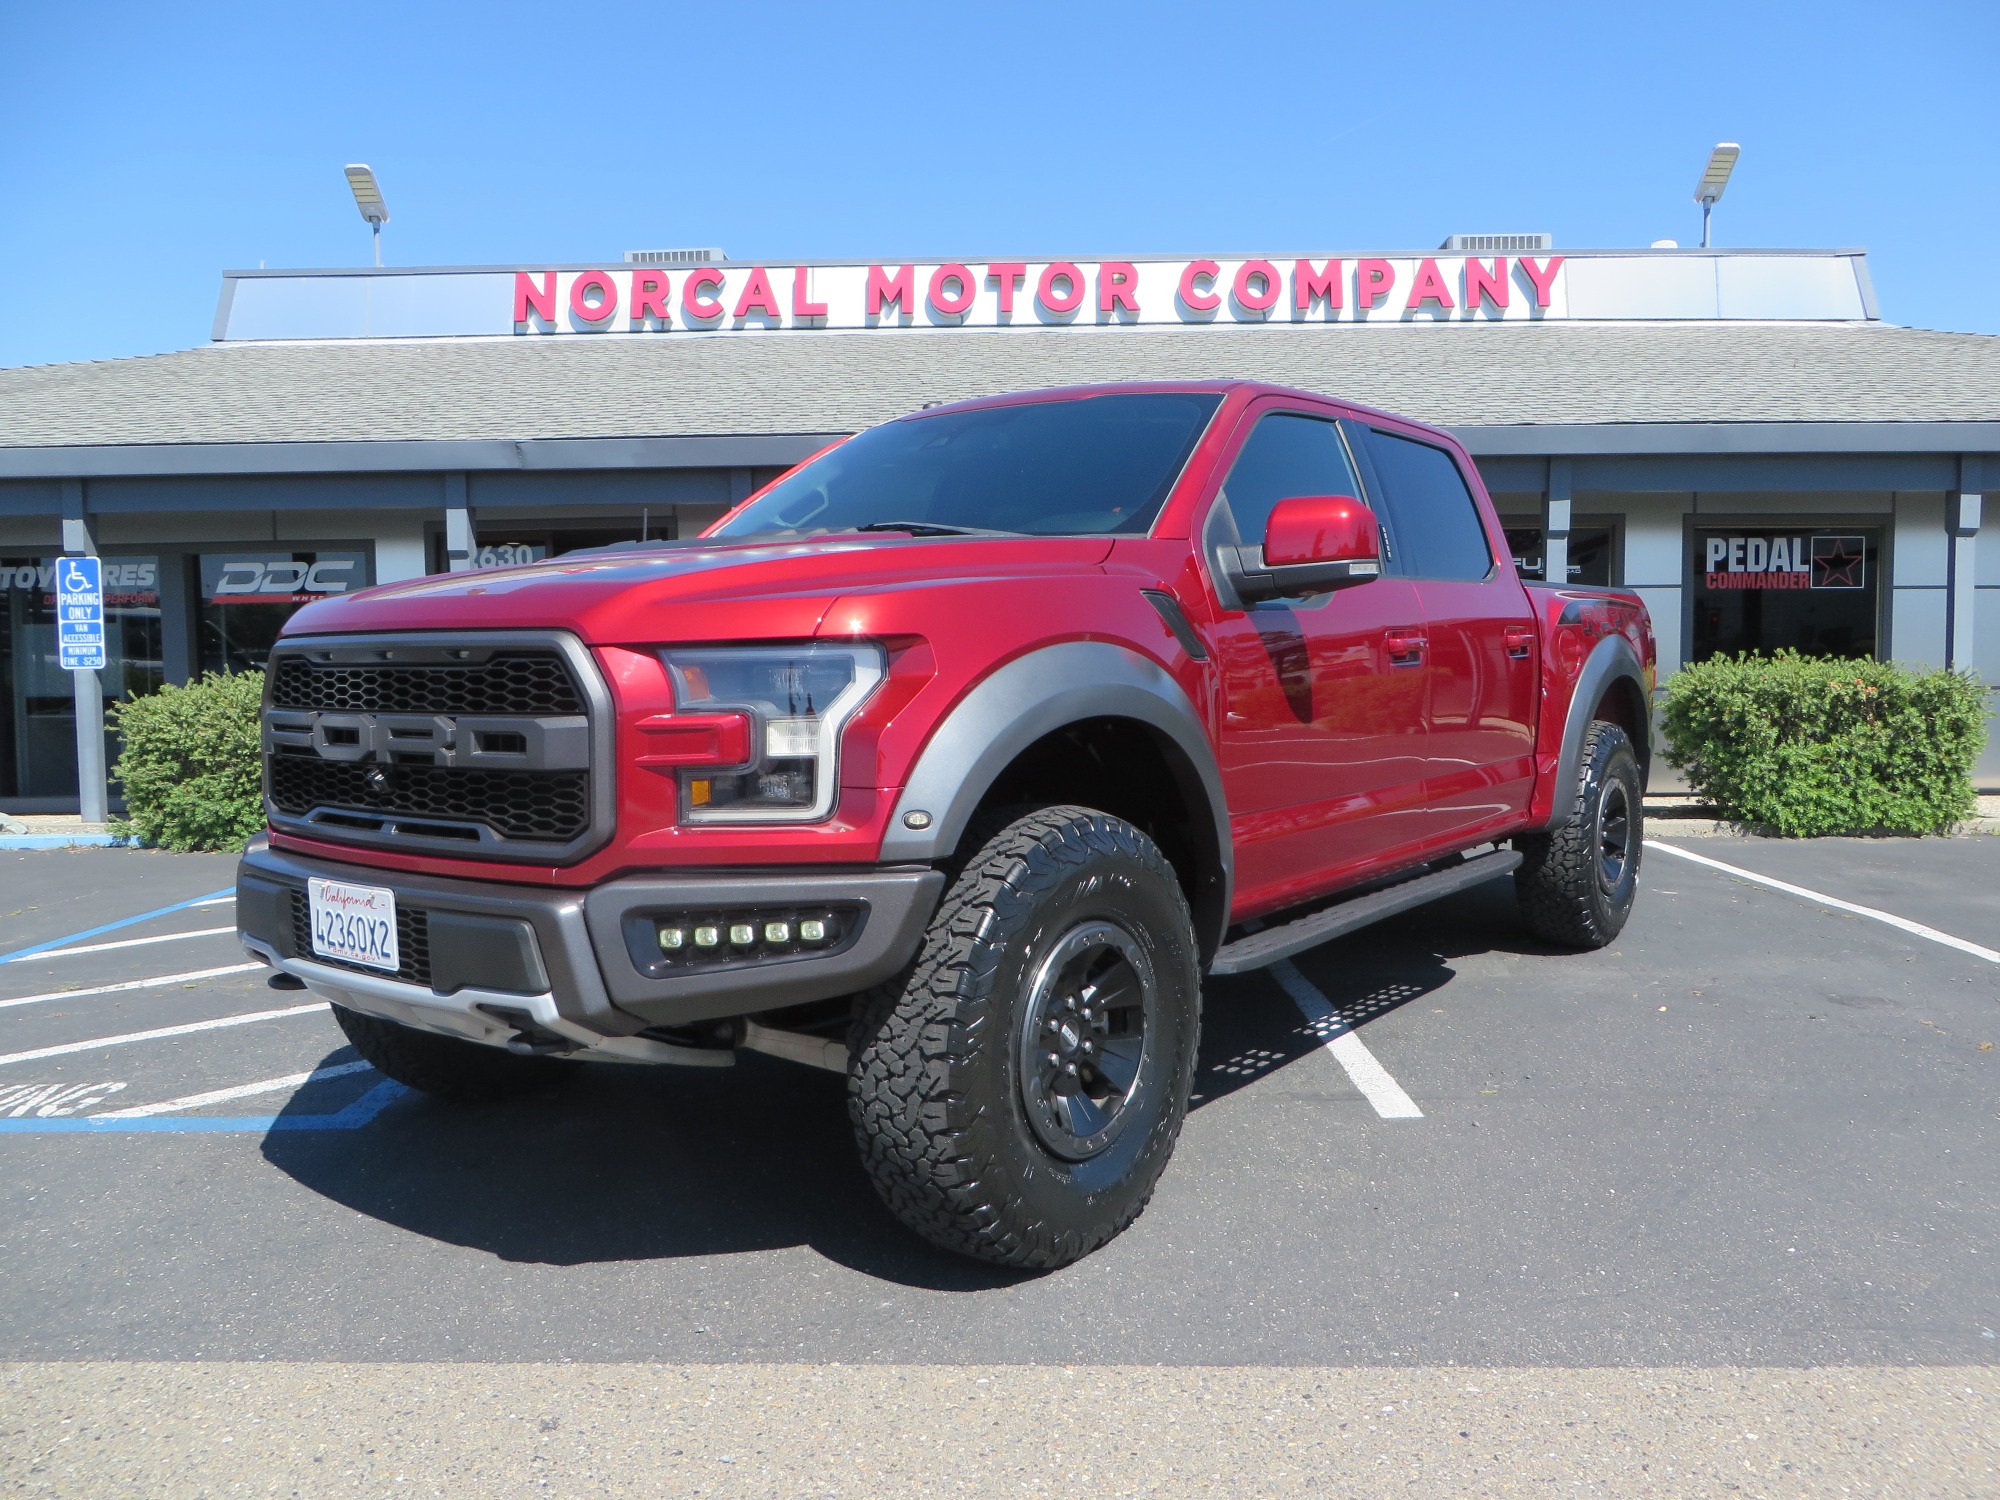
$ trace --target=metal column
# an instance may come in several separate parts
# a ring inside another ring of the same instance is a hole
[[[102,687],[97,671],[72,671],[75,712],[75,739],[80,811],[84,824],[102,823],[108,820],[108,795]],[[98,555],[94,532],[85,510],[82,479],[67,479],[62,482],[63,549],[66,554],[93,556]]]
[[[1961,456],[1958,490],[1947,496],[1946,519],[1948,554],[1946,588],[1945,663],[1948,669],[1977,666],[1977,641],[1975,633],[1975,606],[1977,594],[1976,542],[1983,518],[1983,478],[1978,456]]]
[[[1544,582],[1556,586],[1565,586],[1568,581],[1568,549],[1571,525],[1571,462],[1565,458],[1551,458],[1548,465],[1548,477],[1545,490],[1543,520]]]

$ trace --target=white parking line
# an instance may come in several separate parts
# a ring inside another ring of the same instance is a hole
[[[235,903],[236,897],[232,894],[210,898],[195,902],[190,909],[197,909]]]
[[[1807,888],[1770,877],[1665,843],[1647,838],[1645,848],[1672,854],[1680,858],[1725,872],[1740,878],[1836,909],[1871,918],[1912,934],[1953,948],[1992,963],[2000,963],[2000,952],[1882,910],[1850,902]]]
[[[175,1037],[272,1019],[328,1010],[326,1002],[310,1004],[225,1017],[205,1021],[0,1055],[0,1066],[127,1044]]]
[[[371,1069],[372,1065],[365,1061],[355,1061],[274,1079],[187,1096],[154,1104],[101,1113],[96,1118],[115,1119],[140,1118],[187,1110],[263,1094],[298,1088],[309,1083],[340,1077]]]
[[[58,991],[0,1000],[0,1009],[54,1000],[72,999],[180,983],[190,983],[204,979],[245,972],[265,967],[256,961],[246,963],[116,983],[98,987]]]
[[[228,926],[66,948],[45,950],[33,956],[36,960],[95,953],[155,944],[178,940],[232,934],[237,930],[232,926]]]
[[[1423,1113],[1330,1003],[1287,959],[1270,965],[1268,970],[1290,997],[1329,1052],[1382,1119],[1422,1119]]]

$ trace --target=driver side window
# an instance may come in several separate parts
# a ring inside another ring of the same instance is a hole
[[[1231,468],[1219,499],[1229,510],[1242,544],[1261,545],[1270,513],[1280,499],[1298,496],[1344,495],[1359,496],[1361,492],[1336,421],[1280,411],[1261,417]]]

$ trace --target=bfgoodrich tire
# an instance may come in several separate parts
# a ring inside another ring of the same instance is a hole
[[[552,1059],[514,1054],[497,1048],[419,1030],[394,1021],[362,1014],[336,1004],[331,1007],[337,1024],[364,1059],[388,1077],[411,1088],[456,1103],[487,1102],[526,1093],[564,1076],[567,1065]]]
[[[1621,727],[1594,720],[1587,732],[1568,823],[1556,832],[1520,838],[1515,845],[1525,857],[1515,876],[1519,906],[1529,930],[1545,941],[1583,949],[1601,948],[1616,938],[1628,919],[1634,900],[1643,841],[1642,786],[1633,744]]]
[[[990,1263],[1050,1269],[1082,1258],[1125,1229],[1143,1210],[1172,1152],[1184,1117],[1198,1043],[1200,992],[1196,943],[1187,904],[1173,871],[1152,841],[1123,820],[1077,806],[1026,811],[983,842],[949,888],[909,974],[870,993],[855,1021],[849,1110],[865,1166],[886,1204],[903,1223],[937,1245]]]

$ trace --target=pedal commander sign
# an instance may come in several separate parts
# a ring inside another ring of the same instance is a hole
[[[1866,538],[1861,534],[1708,535],[1704,541],[1705,565],[1703,587],[1709,590],[1776,590],[1819,589],[1863,590],[1866,586]]]

